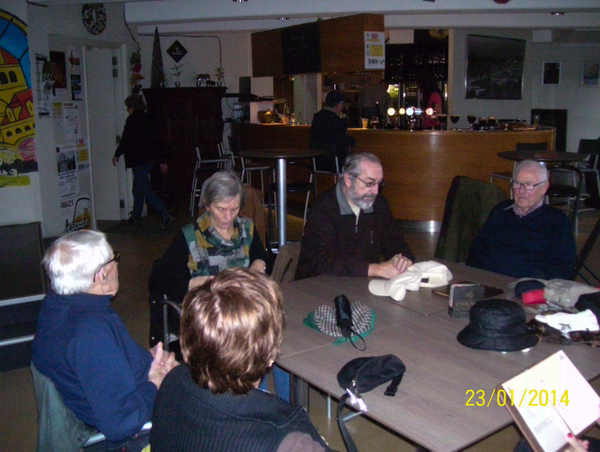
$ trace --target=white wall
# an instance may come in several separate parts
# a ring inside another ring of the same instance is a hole
[[[181,87],[195,87],[195,75],[206,73],[210,75],[212,81],[216,81],[215,70],[218,66],[222,66],[224,73],[227,93],[237,93],[239,88],[239,77],[252,75],[251,48],[251,32],[232,32],[230,33],[213,33],[194,37],[178,35],[160,35],[160,41],[164,72],[169,77],[168,86],[173,88],[175,80],[173,74],[175,65],[179,66],[182,73],[179,78]],[[142,74],[145,78],[142,82],[143,88],[149,88],[151,81],[151,69],[154,34],[139,35],[138,39],[142,50]],[[252,78],[252,93],[259,96],[273,96],[273,82],[271,77]],[[167,52],[169,48],[177,40],[188,52],[177,64]],[[234,104],[238,98],[224,98],[222,103],[223,115],[224,120],[231,117]],[[228,123],[226,124],[224,135],[229,135]]]
[[[535,108],[546,109],[568,109],[567,144],[567,151],[576,152],[580,138],[598,138],[600,134],[600,87],[581,86],[583,62],[600,62],[600,46],[564,46],[557,42],[545,43],[533,43],[531,30],[461,29],[452,31],[450,43],[451,62],[449,88],[452,96],[448,112],[460,114],[459,127],[467,127],[466,115],[471,114],[479,116],[494,116],[498,118],[515,118],[530,119],[530,110]],[[522,100],[499,100],[465,99],[466,55],[466,40],[469,34],[526,39],[526,52],[523,79]],[[552,61],[561,62],[561,85],[542,85],[542,65],[544,61]]]
[[[96,36],[87,32],[81,20],[81,5],[41,7],[30,3],[27,7],[30,55],[32,70],[35,70],[35,57],[36,53],[48,56],[50,50],[64,50],[51,47],[54,46],[62,47],[68,44],[113,47],[125,42],[133,49],[131,38],[123,21],[123,13],[124,5],[119,3],[106,3],[107,25],[103,33]],[[44,237],[58,236],[64,229],[60,216],[59,204],[60,200],[55,152],[55,140],[52,118],[39,119],[36,112],[36,137],[39,173],[38,206],[31,202],[26,209],[37,219],[42,221]],[[17,218],[16,212],[12,211],[7,215],[12,223]],[[34,93],[37,88],[34,75],[32,76]],[[91,127],[102,127],[102,124],[92,124]]]

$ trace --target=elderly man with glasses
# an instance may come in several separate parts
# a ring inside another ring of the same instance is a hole
[[[311,207],[302,242],[301,252],[296,273],[297,279],[326,274],[340,276],[368,276],[386,278],[392,278],[404,272],[416,260],[409,247],[403,239],[399,226],[395,223],[386,199],[380,192],[384,185],[382,165],[378,158],[370,153],[361,152],[352,154],[347,158],[340,178],[337,184],[319,197]],[[381,256],[386,260],[382,263]]]
[[[549,174],[544,164],[531,160],[526,160],[519,163],[515,169],[512,181],[513,200],[503,201],[491,211],[487,220],[480,230],[466,260],[466,264],[483,269],[516,277],[529,277],[545,279],[559,278],[564,279],[571,279],[576,259],[576,247],[572,227],[566,213],[556,208],[543,203],[549,184]]]

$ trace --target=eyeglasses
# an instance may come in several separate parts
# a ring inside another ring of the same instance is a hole
[[[120,261],[120,253],[115,251],[114,253],[114,257],[100,266],[100,268],[101,268],[109,264],[114,261],[114,262],[119,263]]]
[[[115,251],[114,252],[113,258],[102,264],[101,264],[95,272],[94,275],[93,280],[95,283],[95,278],[97,273],[104,267],[108,265],[112,262],[114,261],[115,262],[118,264],[120,261],[120,253]]]
[[[351,174],[352,176],[360,181],[364,184],[366,188],[372,188],[376,186],[377,185],[378,186],[380,190],[384,188],[386,184],[387,183],[383,180],[379,181],[371,181],[367,182],[358,177],[357,175]]]
[[[512,180],[511,183],[513,189],[518,190],[522,187],[523,188],[527,191],[531,191],[535,189],[538,185],[539,185],[544,183],[548,181],[542,181],[538,183],[534,184],[530,183],[523,183]]]

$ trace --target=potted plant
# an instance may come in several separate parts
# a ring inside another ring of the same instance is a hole
[[[180,85],[179,78],[182,72],[181,69],[183,65],[184,64],[177,65],[176,63],[171,69],[173,70],[172,75],[175,79],[174,81],[174,85],[177,89]]]

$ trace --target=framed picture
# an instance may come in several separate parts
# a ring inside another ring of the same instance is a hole
[[[599,86],[600,72],[600,63],[584,63],[583,67],[583,71],[582,84],[585,86]]]
[[[560,62],[543,62],[542,85],[556,85],[560,84]]]
[[[474,35],[468,35],[467,44],[466,99],[509,99],[520,100],[522,96],[522,90],[523,70],[526,44],[526,40]]]

